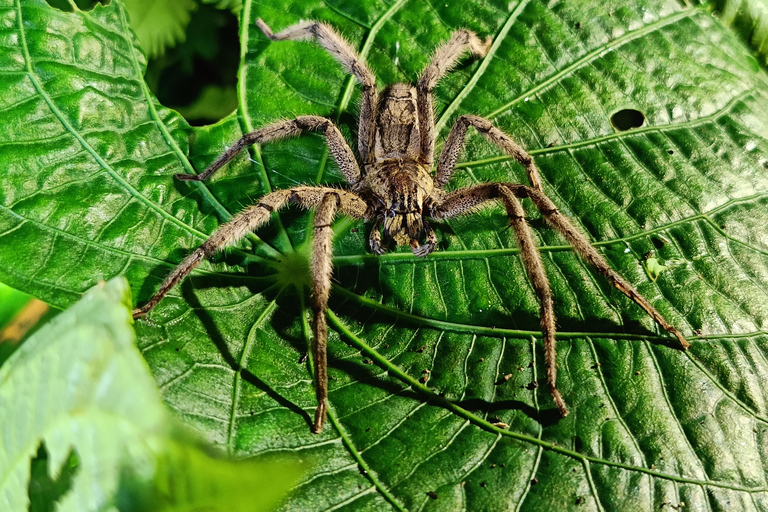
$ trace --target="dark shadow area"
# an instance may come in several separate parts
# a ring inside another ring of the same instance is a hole
[[[30,479],[28,487],[28,496],[30,501],[29,512],[54,512],[57,502],[72,488],[73,480],[78,470],[79,460],[74,450],[70,451],[56,479],[50,478],[49,461],[49,455],[44,443],[40,443],[36,456],[30,462]]]
[[[468,411],[478,414],[486,414],[491,415],[500,411],[516,410],[520,411],[527,416],[545,427],[551,426],[559,422],[562,418],[557,408],[553,406],[549,409],[538,411],[533,407],[521,401],[515,400],[503,400],[493,403],[480,399],[469,399],[453,403],[458,406]],[[488,422],[493,422],[489,418]]]
[[[182,283],[182,295],[189,304],[205,329],[210,339],[228,366],[240,374],[241,378],[245,381],[261,390],[281,406],[290,410],[304,418],[309,428],[313,427],[313,418],[301,408],[278,393],[266,383],[246,368],[241,368],[238,360],[232,352],[213,318],[198,300],[194,291],[197,288],[204,288],[199,279],[188,279]],[[261,291],[257,291],[253,293],[263,293],[270,299],[276,299],[278,292],[274,287]],[[306,346],[299,340],[292,340],[292,344],[300,345],[299,352]],[[238,282],[238,286],[242,286],[243,282]],[[289,307],[286,303],[282,307]],[[232,277],[237,278],[237,274]]]
[[[611,319],[594,317],[585,319],[557,316],[557,327],[559,332],[587,333],[595,337],[626,334],[633,337],[646,335],[652,344],[680,348],[677,339],[663,330],[655,331],[648,329],[644,323],[643,312],[637,305],[611,286],[603,276],[595,273],[597,281],[601,284],[607,297],[620,303],[617,307],[623,314],[621,326]],[[354,294],[367,298],[397,295],[396,283],[383,283],[379,278],[379,264],[375,261],[359,266],[343,266],[336,269],[334,282]],[[401,326],[410,326],[438,330],[436,326],[430,326],[416,319],[400,315],[401,312],[360,303],[341,293],[332,293],[328,305],[339,314],[358,319],[362,322],[392,323],[393,319]],[[505,316],[494,320],[493,324],[486,319],[479,318],[471,325],[486,328],[505,328],[539,332],[541,328],[539,315],[531,312],[526,313],[518,311],[509,316]],[[444,320],[421,311],[414,309],[411,315],[422,316],[426,319]],[[464,332],[460,324],[454,331]],[[444,321],[449,322],[455,321],[449,317]],[[637,320],[628,315],[639,316]],[[485,332],[484,336],[495,336]],[[507,336],[499,332],[498,337]]]
[[[610,119],[612,125],[619,131],[625,131],[643,126],[645,121],[645,117],[642,112],[632,109],[623,109],[613,114]]]
[[[74,0],[74,3],[80,11],[89,11],[94,9],[98,5],[108,5],[111,0]],[[47,0],[48,4],[52,7],[65,12],[75,12],[70,1],[71,0]]]
[[[478,398],[459,401],[453,401],[441,396],[428,395],[408,387],[409,385],[390,375],[387,381],[382,380],[377,376],[383,368],[362,364],[358,364],[348,361],[335,361],[329,358],[329,368],[341,370],[359,383],[376,387],[390,394],[422,402],[426,401],[436,406],[441,407],[451,412],[450,404],[460,407],[472,413],[492,415],[501,411],[517,410],[546,427],[556,424],[561,418],[558,410],[554,407],[548,410],[540,411],[521,401],[513,400],[502,400],[494,403]],[[493,423],[493,419],[488,419],[489,423]]]
[[[236,94],[237,76],[240,54],[240,47],[237,17],[229,11],[198,1],[185,31],[185,38],[182,42],[149,60],[145,78],[150,88],[162,104],[179,111],[191,125],[197,126],[214,123],[227,115],[237,108],[238,103]]]

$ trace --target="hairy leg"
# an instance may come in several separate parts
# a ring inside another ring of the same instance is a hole
[[[345,39],[330,26],[324,23],[313,21],[303,21],[274,34],[270,27],[261,19],[257,19],[256,24],[268,39],[273,41],[294,40],[313,40],[318,43],[339,62],[351,74],[355,76],[362,86],[362,98],[360,110],[360,121],[358,137],[359,151],[363,164],[373,163],[373,138],[375,127],[377,100],[376,78],[357,53]]]
[[[300,116],[291,120],[280,121],[266,126],[247,134],[242,137],[203,172],[197,175],[189,174],[177,174],[176,178],[185,181],[202,181],[207,179],[249,145],[268,142],[297,136],[304,131],[320,131],[325,135],[330,151],[348,182],[353,186],[360,181],[360,171],[353,152],[337,127],[328,119],[317,116]]]
[[[679,331],[672,326],[635,288],[610,267],[608,263],[590,243],[588,238],[583,234],[561,213],[557,207],[542,191],[523,185],[511,183],[489,183],[457,190],[447,195],[443,201],[431,210],[429,216],[438,219],[445,219],[469,213],[475,208],[486,201],[499,198],[499,187],[503,185],[519,198],[529,197],[552,226],[563,235],[578,253],[608,279],[611,284],[636,303],[663,328],[675,336],[678,340],[682,349],[688,349],[690,344]]]
[[[519,185],[494,183],[458,190],[448,196],[433,212],[434,218],[443,219],[459,216],[470,212],[478,206],[490,200],[499,200],[504,205],[521,251],[522,260],[527,273],[540,302],[540,318],[545,354],[545,364],[549,389],[555,403],[562,416],[567,416],[568,412],[565,402],[556,386],[557,377],[555,332],[556,328],[551,289],[539,251],[533,238],[531,230],[525,218],[525,213],[519,198],[525,196],[526,187]]]
[[[507,211],[510,222],[515,231],[524,266],[532,283],[540,302],[540,321],[543,337],[545,353],[545,364],[549,389],[555,403],[562,417],[568,416],[568,411],[565,402],[556,386],[557,377],[556,348],[555,336],[556,330],[555,319],[551,289],[539,252],[526,219],[524,210],[520,201],[509,188],[502,186],[498,187],[501,198]]]
[[[313,252],[311,264],[312,272],[312,305],[314,321],[313,326],[314,340],[313,347],[315,371],[315,381],[318,406],[315,414],[313,431],[318,434],[323,430],[327,409],[327,334],[326,311],[330,290],[332,270],[332,238],[333,234],[331,223],[339,205],[340,197],[336,194],[330,193],[325,195],[317,208],[314,221],[314,231]]]
[[[477,57],[483,58],[487,53],[492,41],[490,37],[483,41],[473,32],[466,29],[461,29],[453,33],[450,39],[437,48],[431,62],[423,72],[417,84],[417,95],[419,126],[421,137],[421,153],[422,163],[432,166],[434,158],[434,110],[432,92],[441,78],[447,74],[464,54],[468,52]]]
[[[435,179],[435,186],[441,188],[447,184],[453,174],[456,162],[463,146],[468,127],[472,126],[480,132],[484,137],[514,158],[525,167],[533,188],[541,191],[541,181],[540,174],[531,156],[519,145],[513,141],[511,137],[497,128],[489,121],[481,117],[472,115],[462,115],[453,126],[439,158]]]
[[[545,348],[545,362],[550,390],[557,406],[563,416],[569,414],[556,385],[555,342],[555,322],[550,287],[544,271],[539,252],[535,245],[520,202],[518,198],[530,198],[551,225],[562,234],[578,253],[608,279],[611,284],[635,302],[663,328],[675,336],[683,350],[690,348],[690,344],[679,331],[675,328],[630,284],[609,266],[607,262],[592,246],[587,238],[560,212],[556,206],[542,191],[524,185],[509,183],[491,183],[457,190],[449,194],[429,212],[429,216],[438,219],[446,219],[466,214],[489,200],[499,200],[504,204],[517,237],[525,267],[541,302],[541,322]]]
[[[628,282],[620,275],[614,271],[603,257],[590,243],[587,237],[583,234],[571,223],[569,219],[560,212],[555,204],[542,191],[529,188],[526,193],[545,217],[549,224],[559,231],[581,256],[607,278],[610,283],[637,304],[664,329],[676,337],[682,349],[687,350],[691,345],[680,332],[674,327]]]
[[[248,207],[227,223],[219,227],[202,245],[183,260],[168,276],[159,289],[146,304],[133,310],[133,318],[135,319],[145,315],[155,307],[165,295],[188,275],[203,260],[229,245],[235,244],[248,233],[256,229],[268,221],[272,213],[290,203],[295,203],[307,209],[318,207],[325,195],[336,194],[340,199],[340,208],[343,213],[356,218],[368,218],[366,202],[354,193],[327,187],[294,187],[296,188],[276,191],[265,196],[255,205]]]

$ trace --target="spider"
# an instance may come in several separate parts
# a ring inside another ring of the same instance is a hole
[[[315,41],[334,57],[362,86],[357,157],[333,122],[323,117],[309,115],[278,121],[243,136],[202,173],[175,175],[181,181],[205,181],[247,146],[300,135],[303,131],[320,131],[349,186],[343,189],[325,186],[299,186],[270,193],[220,227],[170,273],[156,294],[143,306],[132,311],[134,319],[145,315],[203,260],[268,222],[272,213],[290,204],[315,210],[313,252],[311,259],[313,326],[313,351],[317,405],[312,431],[322,432],[327,410],[326,312],[332,275],[332,221],[337,212],[373,223],[369,238],[370,250],[379,255],[385,252],[389,241],[409,246],[416,257],[427,257],[435,248],[438,239],[427,219],[439,221],[467,214],[488,201],[499,201],[505,208],[519,245],[524,265],[540,302],[540,319],[545,351],[545,363],[549,390],[562,417],[569,412],[556,384],[555,320],[550,286],[520,200],[529,198],[552,227],[560,233],[581,256],[638,305],[664,329],[675,335],[684,350],[690,344],[660,313],[606,262],[585,237],[543,192],[541,176],[530,154],[486,119],[473,115],[461,115],[450,131],[433,175],[435,137],[432,90],[466,52],[480,59],[486,55],[492,39],[481,40],[474,32],[464,29],[456,30],[448,41],[439,46],[415,85],[396,83],[378,92],[375,76],[351,46],[329,24],[305,20],[276,34],[260,19],[255,23],[270,41],[297,40]],[[469,126],[524,166],[531,185],[512,183],[486,183],[447,192],[443,188],[450,181]]]

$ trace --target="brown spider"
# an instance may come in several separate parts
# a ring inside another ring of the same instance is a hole
[[[550,286],[537,248],[526,220],[521,199],[530,198],[552,227],[562,234],[573,247],[617,288],[638,304],[663,328],[676,336],[683,349],[690,347],[682,334],[666,321],[657,310],[614,270],[543,192],[539,172],[530,155],[507,135],[483,118],[472,115],[462,115],[451,129],[438,161],[436,172],[432,174],[435,141],[432,92],[441,78],[468,52],[482,59],[487,53],[491,40],[482,41],[471,31],[464,29],[454,32],[450,40],[438,47],[416,85],[395,84],[378,93],[374,75],[353,49],[332,27],[320,22],[303,21],[276,34],[260,19],[255,23],[270,40],[315,40],[362,84],[357,159],[337,127],[328,119],[316,116],[300,116],[291,120],[275,122],[245,135],[199,175],[175,175],[180,181],[206,180],[248,145],[296,136],[305,131],[321,131],[325,136],[330,150],[350,186],[346,189],[318,186],[301,186],[272,192],[222,226],[170,274],[149,302],[133,311],[134,319],[145,315],[177,284],[205,258],[236,242],[268,221],[272,213],[289,204],[296,204],[306,209],[315,209],[313,255],[311,260],[315,379],[317,402],[313,431],[319,433],[323,429],[327,406],[326,312],[332,272],[332,220],[337,212],[373,223],[369,241],[373,253],[383,254],[382,236],[401,245],[408,244],[415,256],[425,257],[435,249],[437,238],[426,218],[441,220],[469,213],[486,201],[497,200],[503,204],[516,234],[524,265],[541,303],[540,313],[549,390],[562,416],[569,414],[566,405],[556,386],[555,323]],[[449,182],[470,125],[525,167],[531,185],[508,183],[486,183],[446,193],[442,188]]]

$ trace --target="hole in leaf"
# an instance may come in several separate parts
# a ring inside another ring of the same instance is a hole
[[[645,118],[642,112],[634,109],[625,109],[618,111],[611,116],[611,123],[618,131],[625,131],[634,128],[639,128],[644,124]]]
[[[674,150],[670,149],[667,151],[669,155],[673,155],[674,154]]]
[[[30,462],[30,478],[28,486],[28,496],[30,501],[29,512],[53,512],[56,508],[56,504],[72,487],[74,477],[78,470],[79,460],[75,452],[71,450],[59,471],[49,471],[49,455],[44,443],[40,443],[36,456]],[[50,473],[59,473],[55,480],[51,478]]]

